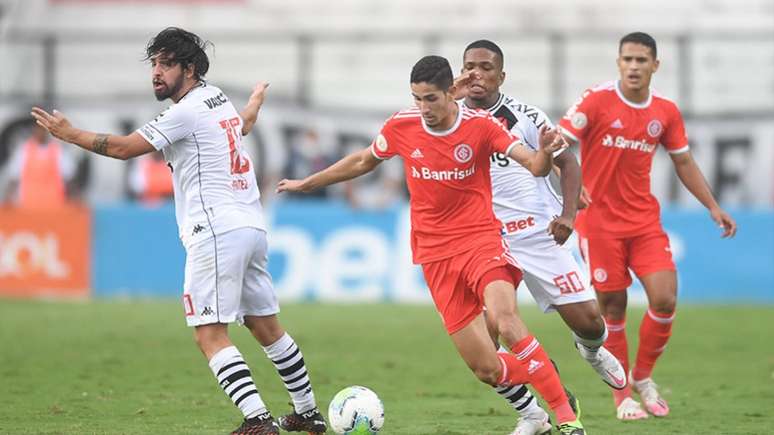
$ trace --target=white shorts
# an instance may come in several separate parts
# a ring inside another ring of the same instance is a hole
[[[265,231],[254,228],[239,228],[196,243],[188,249],[186,258],[183,303],[188,327],[208,324],[242,322],[245,315],[268,316],[279,312],[278,302],[267,267],[267,244]]]
[[[540,308],[545,312],[554,311],[553,306],[582,302],[596,299],[585,273],[568,248],[558,245],[548,233],[536,233],[524,239],[518,239],[505,235],[511,254],[515,257],[523,271],[525,284]]]

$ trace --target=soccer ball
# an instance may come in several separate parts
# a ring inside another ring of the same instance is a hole
[[[361,386],[350,386],[338,392],[329,404],[328,416],[331,428],[336,434],[359,435],[374,435],[382,428],[384,421],[384,408],[381,400],[372,390]]]

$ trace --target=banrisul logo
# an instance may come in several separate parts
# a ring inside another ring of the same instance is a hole
[[[417,168],[413,166],[411,168],[412,177],[427,180],[445,181],[450,180],[461,180],[466,178],[475,173],[476,169],[475,164],[469,168],[464,169],[455,168],[451,170],[442,170],[436,171],[426,167]]]
[[[456,160],[460,163],[466,163],[473,158],[473,150],[470,145],[462,143],[463,144],[459,144],[455,147],[453,152],[455,160]]]

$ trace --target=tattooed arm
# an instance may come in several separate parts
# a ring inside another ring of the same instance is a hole
[[[71,143],[92,152],[114,158],[124,160],[154,151],[154,147],[138,133],[134,132],[127,136],[100,134],[78,129],[72,126],[62,113],[55,110],[51,115],[42,109],[33,107],[31,114],[38,124],[46,129],[55,137],[63,141]]]

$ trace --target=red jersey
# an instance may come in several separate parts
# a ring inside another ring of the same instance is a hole
[[[410,197],[411,223],[411,242],[414,264],[427,263],[450,257],[470,249],[476,241],[500,236],[501,224],[493,213],[489,158],[493,152],[508,153],[512,147],[521,142],[486,111],[472,110],[460,105],[456,121],[449,130],[440,132],[432,130],[425,125],[418,108],[414,107],[397,113],[387,121],[371,146],[372,153],[379,159],[388,159],[398,154],[403,159],[405,175]]]
[[[648,100],[640,105],[627,101],[618,88],[618,82],[612,81],[585,91],[581,98],[567,113],[559,125],[563,132],[580,143],[582,175],[583,185],[590,194],[592,205],[579,212],[576,224],[578,230],[586,236],[627,237],[647,232],[660,225],[659,204],[651,192],[650,174],[654,153],[660,144],[670,153],[688,152],[688,142],[682,117],[675,103],[651,91]]]

